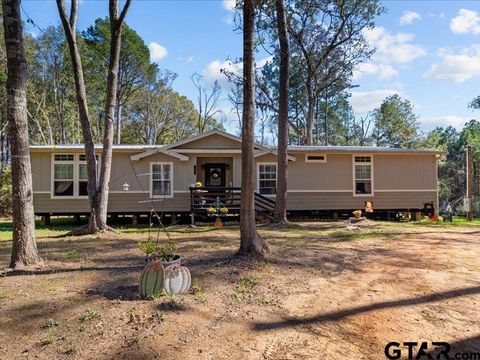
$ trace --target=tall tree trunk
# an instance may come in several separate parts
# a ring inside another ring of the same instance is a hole
[[[109,186],[111,174],[112,151],[113,139],[113,123],[117,101],[118,79],[118,72],[120,55],[121,39],[121,35],[124,18],[132,0],[127,0],[120,14],[118,12],[118,0],[109,0],[109,7],[111,38],[110,43],[110,55],[107,82],[107,93],[105,109],[105,115],[102,159],[99,186],[99,210],[97,213],[97,226],[102,230],[107,229],[107,216],[109,192]],[[120,128],[118,130],[120,134]]]
[[[254,183],[255,166],[254,159],[254,119],[255,115],[254,100],[254,42],[253,38],[254,28],[254,0],[244,0],[243,15],[243,82],[244,86],[243,91],[244,98],[243,109],[242,154],[242,180],[241,189],[242,193],[241,202],[240,223],[241,241],[240,248],[238,253],[244,255],[253,255],[262,257],[266,256],[269,252],[268,246],[257,232],[256,227],[254,197],[255,186]]]
[[[88,189],[90,205],[90,213],[89,232],[93,233],[107,229],[107,213],[112,154],[113,136],[113,120],[114,116],[118,81],[118,70],[122,24],[132,0],[127,0],[120,14],[118,14],[118,0],[110,0],[109,5],[111,32],[111,43],[107,85],[107,98],[106,102],[103,135],[103,148],[100,174],[97,189],[97,170],[91,124],[89,118],[82,64],[76,40],[76,25],[78,5],[78,0],[72,0],[69,20],[65,11],[64,0],[57,0],[57,4],[69,47],[74,74],[79,112],[79,116],[82,127],[87,164],[88,178]]]
[[[279,38],[280,56],[279,94],[278,131],[278,153],[277,176],[276,203],[273,222],[278,223],[287,223],[286,213],[287,201],[287,178],[288,156],[288,102],[289,80],[289,73],[290,51],[285,11],[284,4],[284,0],[276,0],[277,26]]]
[[[81,124],[83,136],[87,167],[88,181],[87,185],[90,209],[89,228],[90,232],[95,233],[98,229],[96,221],[98,204],[97,195],[97,170],[94,143],[88,109],[82,63],[76,39],[76,27],[78,4],[78,0],[71,0],[71,6],[70,17],[67,18],[64,4],[64,0],[56,0],[69,49],[74,77],[79,118]]]
[[[7,56],[7,117],[12,148],[12,177],[13,199],[13,241],[10,268],[20,268],[24,266],[34,264],[40,261],[38,254],[35,237],[35,222],[33,204],[32,176],[30,159],[26,93],[27,81],[27,67],[24,52],[22,22],[20,12],[20,0],[2,0],[3,10],[4,32]]]

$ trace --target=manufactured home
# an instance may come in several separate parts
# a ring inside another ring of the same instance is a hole
[[[438,192],[437,161],[441,155],[440,151],[371,147],[345,146],[289,146],[288,185],[288,195],[287,208],[290,213],[315,214],[325,212],[346,214],[356,209],[364,209],[367,202],[373,207],[374,213],[406,211],[425,212],[438,211]],[[131,215],[147,214],[152,210],[176,216],[202,215],[215,201],[228,208],[230,214],[238,213],[241,194],[241,138],[215,129],[206,133],[171,144],[154,146],[138,145],[114,145],[108,212],[112,215],[126,214]],[[87,178],[85,157],[82,145],[58,145],[54,146],[31,146],[31,154],[34,196],[34,210],[37,215],[79,215],[88,213]],[[255,144],[256,209],[260,212],[269,213],[274,208],[277,176],[277,148]],[[102,146],[97,145],[99,156]]]

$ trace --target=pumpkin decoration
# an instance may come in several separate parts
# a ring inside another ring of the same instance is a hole
[[[191,276],[190,272],[187,267],[181,266],[172,266],[165,269],[164,282],[163,289],[166,294],[173,295],[181,294],[185,293],[189,290],[191,283]]]
[[[148,298],[153,296],[159,293],[163,290],[164,284],[164,273],[165,273],[163,265],[158,261],[153,261],[145,266],[141,276],[140,285],[140,294],[142,298]]]
[[[217,228],[222,228],[224,226],[222,221],[220,217],[217,217],[214,223],[214,227]]]

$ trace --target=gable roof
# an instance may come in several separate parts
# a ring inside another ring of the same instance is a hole
[[[243,140],[239,137],[226,132],[217,128],[213,129],[208,131],[202,134],[199,134],[193,137],[176,142],[165,146],[165,149],[172,149],[177,147],[183,145],[205,138],[214,135],[218,135],[226,138],[241,144]],[[254,147],[260,150],[266,151],[270,152],[272,150],[267,147],[256,143],[255,142]]]

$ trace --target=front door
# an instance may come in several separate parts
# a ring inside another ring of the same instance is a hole
[[[225,187],[226,183],[226,164],[222,163],[206,163],[205,166],[205,187]]]

